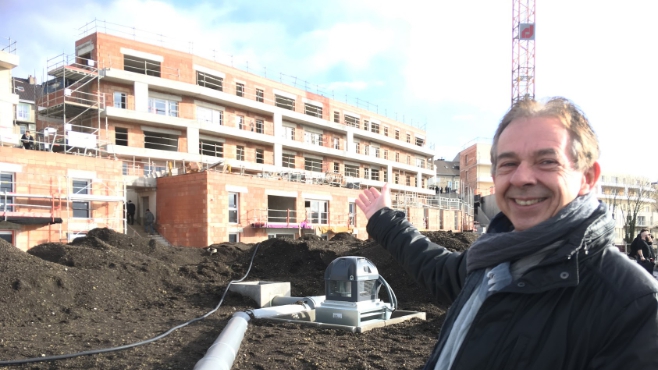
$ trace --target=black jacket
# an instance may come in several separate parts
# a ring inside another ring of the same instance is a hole
[[[573,245],[588,244],[580,252],[567,259],[547,258],[504,289],[487,297],[478,312],[455,358],[452,369],[634,369],[658,369],[658,283],[609,243],[612,230],[600,230],[600,235],[587,235],[581,240],[568,240]],[[482,282],[485,271],[481,269],[466,274],[467,253],[453,253],[424,237],[406,220],[403,213],[384,208],[371,217],[367,226],[368,233],[392,254],[418,283],[429,290],[438,299],[452,303],[439,336],[439,340],[425,367],[433,370],[455,320],[474,289]]]
[[[630,257],[637,257],[638,250],[642,250],[643,256],[647,259],[651,258],[655,258],[652,246],[648,245],[646,241],[642,239],[640,235],[638,235],[631,244],[630,251]]]

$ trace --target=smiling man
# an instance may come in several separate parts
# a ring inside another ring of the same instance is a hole
[[[365,190],[356,202],[369,220],[367,227],[369,234],[392,254],[407,272],[438,299],[452,304],[440,333],[438,342],[426,365],[429,369],[658,369],[658,282],[612,246],[614,222],[606,206],[597,200],[594,192],[600,173],[598,140],[584,114],[571,102],[562,98],[554,98],[543,104],[533,100],[522,101],[513,106],[502,120],[495,134],[491,153],[492,171],[498,205],[501,211],[491,222],[488,233],[481,236],[466,253],[453,253],[422,236],[406,219],[404,213],[392,210],[388,185],[384,186],[381,193],[375,188]]]

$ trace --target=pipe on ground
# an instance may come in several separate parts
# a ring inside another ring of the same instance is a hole
[[[247,329],[250,318],[268,318],[282,315],[306,312],[312,309],[310,306],[305,304],[292,304],[290,305],[280,306],[257,309],[244,312],[238,312],[234,314],[213,344],[208,350],[203,358],[196,363],[193,370],[230,370],[234,362]]]

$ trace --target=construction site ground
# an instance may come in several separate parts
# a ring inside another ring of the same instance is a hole
[[[142,236],[120,234],[108,229],[95,229],[70,244],[48,243],[33,247],[26,254],[0,239],[0,360],[4,361],[60,355],[126,345],[158,336],[171,328],[203,315],[215,308],[229,281],[241,278],[246,273],[254,248],[253,244],[227,243],[212,245],[219,251],[212,255],[203,248],[187,248],[164,246]],[[357,334],[335,329],[320,329],[299,324],[257,320],[251,321],[232,369],[420,369],[431,352],[448,306],[435,301],[410,278],[382,247],[371,241],[360,241],[347,234],[339,234],[330,241],[308,236],[298,240],[271,239],[261,243],[247,280],[290,281],[293,296],[324,295],[324,270],[336,257],[349,255],[364,256],[373,262],[397,295],[400,309],[426,312],[428,320],[413,319],[406,322]],[[220,309],[204,319],[177,330],[160,340],[131,349],[49,362],[39,362],[13,367],[23,369],[191,369],[211,345],[235,312],[256,308],[255,302],[230,291]],[[428,232],[429,238],[453,250],[463,251],[476,239],[473,233]]]

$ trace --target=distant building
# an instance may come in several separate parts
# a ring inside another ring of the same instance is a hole
[[[460,163],[457,157],[455,161],[447,161],[441,158],[434,161],[434,165],[436,170],[436,178],[431,181],[430,188],[434,189],[438,188],[443,189],[443,193],[447,189],[454,190],[459,193],[461,184],[460,177]]]
[[[492,145],[489,143],[475,143],[462,150],[459,154],[460,181],[466,186],[473,190],[474,194],[484,196],[494,194],[494,189],[493,180],[491,174],[491,166],[490,153]]]
[[[19,58],[16,54],[16,43],[11,41],[4,44],[0,44],[0,144],[3,146],[14,146],[18,145],[20,136],[14,126],[14,113],[19,102],[19,97],[15,92],[13,87],[12,70],[19,65]]]

